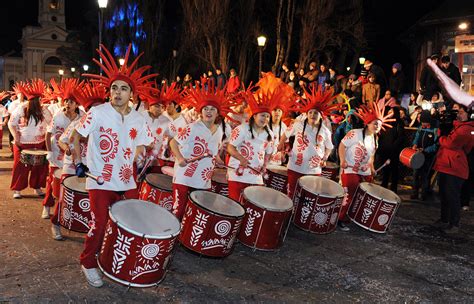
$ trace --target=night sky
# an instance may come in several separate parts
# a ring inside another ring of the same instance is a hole
[[[409,63],[409,54],[407,48],[394,38],[400,35],[414,23],[442,2],[442,0],[419,1],[407,0],[388,1],[364,0],[364,11],[369,49],[365,52],[386,70],[390,69],[391,64],[395,62]],[[2,14],[0,29],[0,35],[2,42],[0,46],[0,55],[14,49],[18,50],[22,49],[17,41],[21,38],[21,28],[26,25],[34,25],[37,19],[38,11],[38,0],[16,0],[14,1],[0,1],[0,7]],[[84,16],[87,12],[93,13],[97,6],[97,0],[66,0],[67,29],[79,29]],[[109,5],[114,1],[109,0]]]

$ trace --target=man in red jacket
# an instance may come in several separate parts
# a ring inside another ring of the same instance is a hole
[[[461,210],[460,195],[463,182],[468,178],[469,172],[467,157],[474,145],[474,121],[469,121],[470,116],[470,112],[467,107],[459,104],[453,104],[453,110],[458,110],[457,117],[453,129],[448,136],[440,136],[439,141],[440,147],[436,156],[436,161],[434,167],[439,173],[439,192],[441,200],[441,218],[435,222],[435,226],[442,228],[447,234],[454,234],[459,232],[460,211]]]

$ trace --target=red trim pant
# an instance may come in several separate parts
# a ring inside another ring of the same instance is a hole
[[[138,199],[138,193],[137,189],[132,189],[125,192],[123,194],[115,191],[92,189],[93,190],[88,190],[91,209],[91,226],[89,231],[85,238],[84,249],[80,256],[80,263],[86,268],[96,268],[98,267],[96,255],[99,251],[103,241],[106,225],[109,218],[108,214],[109,210],[109,207],[118,201],[126,199]]]
[[[229,198],[235,200],[235,201],[240,203],[242,198],[244,189],[250,186],[255,186],[255,184],[243,183],[241,182],[228,180],[228,188]],[[262,186],[264,185],[259,185]]]
[[[52,194],[53,187],[54,173],[57,168],[58,170],[58,167],[50,166],[49,169],[49,173],[46,181],[46,185],[45,196],[43,202],[43,206],[52,207],[54,206],[55,202],[54,198]]]
[[[180,221],[184,215],[189,198],[189,195],[192,191],[197,190],[211,190],[209,189],[196,189],[185,185],[173,183],[172,185],[173,197],[173,208],[172,212]]]
[[[320,176],[320,174],[315,175],[311,174],[304,174],[288,169],[287,172],[287,194],[289,198],[293,200],[297,183],[299,178],[305,176]]]
[[[20,161],[21,151],[23,149],[41,149],[45,150],[45,142],[35,144],[21,144],[21,150],[17,144],[13,145],[13,155],[14,157],[13,162],[12,177],[10,189],[16,191],[20,191],[26,189],[29,184],[29,188],[38,189],[46,186],[46,180],[48,173],[48,165],[39,165],[31,166],[33,165],[24,164]]]
[[[346,197],[343,201],[339,215],[339,220],[343,222],[348,222],[349,220],[346,214],[352,201],[352,199],[358,187],[361,182],[372,182],[373,176],[372,175],[364,176],[363,175],[342,173],[341,176],[341,182],[344,189],[346,193]]]

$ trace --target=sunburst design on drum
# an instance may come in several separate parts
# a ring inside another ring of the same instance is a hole
[[[325,224],[328,218],[328,215],[325,213],[321,212],[317,212],[314,216],[314,218],[313,219],[316,224],[321,226]]]
[[[116,132],[115,134],[111,128],[105,129],[101,126],[100,129],[101,134],[99,137],[99,147],[101,151],[102,158],[105,162],[109,162],[112,159],[114,159],[118,150],[119,141],[118,140],[118,136]]]
[[[377,220],[379,225],[383,226],[387,224],[389,220],[389,216],[387,214],[383,214],[379,216]]]
[[[214,226],[215,233],[222,237],[224,237],[230,232],[231,228],[231,224],[229,221],[225,220],[221,220]]]
[[[69,209],[67,208],[63,208],[62,217],[64,221],[69,221],[71,217],[71,214]]]
[[[168,198],[162,201],[161,204],[162,207],[171,212],[172,212],[173,202],[172,197],[168,197]]]
[[[191,156],[194,157],[198,157],[203,156],[207,151],[208,153],[208,145],[205,139],[201,139],[200,137],[196,136],[195,138],[195,142],[193,148]]]
[[[78,204],[81,209],[85,212],[91,211],[90,210],[90,202],[88,198],[83,198],[85,199],[81,199]]]
[[[141,249],[141,256],[146,259],[151,260],[155,258],[160,252],[160,246],[156,244],[152,243],[153,244],[148,244],[144,245]]]

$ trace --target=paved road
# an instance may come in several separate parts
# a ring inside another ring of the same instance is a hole
[[[49,221],[41,219],[41,200],[34,196],[31,189],[26,191],[23,200],[13,200],[9,187],[11,171],[11,160],[4,157],[7,153],[4,148],[0,153],[0,302],[56,303],[97,302],[129,303],[140,302],[285,302],[289,303],[312,302],[351,302],[378,303],[383,302],[474,303],[474,219],[473,212],[462,212],[463,233],[455,237],[449,237],[429,225],[438,218],[439,204],[436,199],[426,202],[403,201],[388,234],[384,235],[375,234],[354,226],[349,233],[337,232],[323,236],[313,235],[291,226],[283,247],[277,252],[254,252],[241,244],[236,245],[233,254],[224,259],[201,258],[181,247],[177,248],[169,273],[163,282],[157,287],[141,289],[128,288],[108,280],[102,288],[96,289],[88,286],[80,271],[78,257],[82,247],[83,235],[72,232],[66,233],[67,240],[63,242],[54,241],[50,236]],[[402,189],[401,196],[405,200],[408,196]]]

